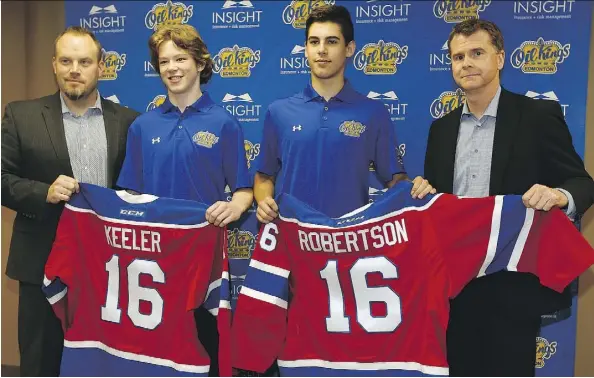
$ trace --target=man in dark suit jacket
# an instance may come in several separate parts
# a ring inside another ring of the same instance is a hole
[[[429,133],[425,162],[425,178],[440,192],[477,197],[508,194],[522,195],[526,207],[547,211],[558,206],[571,218],[578,218],[594,203],[594,184],[572,144],[572,140],[559,104],[553,101],[536,100],[507,91],[500,86],[499,75],[504,63],[503,37],[495,24],[482,20],[468,20],[455,26],[448,40],[452,63],[452,71],[455,81],[466,93],[466,103],[433,123]],[[567,302],[549,292],[543,293],[536,276],[510,272],[501,272],[472,281],[451,303],[450,318],[447,334],[448,361],[450,366],[450,376],[533,376],[535,372],[535,340],[540,328],[540,316],[543,311],[555,310]]]
[[[63,206],[78,189],[78,182],[87,182],[112,188],[117,178],[125,155],[127,129],[138,113],[100,97],[96,87],[103,68],[100,44],[92,33],[79,27],[70,27],[58,37],[55,44],[54,69],[60,92],[35,100],[14,102],[7,105],[2,122],[2,174],[1,178],[2,205],[15,210],[17,214],[14,225],[6,274],[19,282],[18,333],[22,376],[57,376],[59,371],[63,342],[62,326],[40,288],[44,277],[44,267],[52,246]]]

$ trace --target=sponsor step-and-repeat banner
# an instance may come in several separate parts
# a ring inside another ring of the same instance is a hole
[[[149,59],[148,40],[151,33],[163,25],[188,24],[195,26],[203,37],[214,60],[213,79],[205,87],[215,101],[240,121],[244,129],[246,157],[252,173],[260,154],[263,122],[267,106],[273,101],[299,91],[307,84],[310,73],[305,51],[305,22],[311,10],[325,4],[341,4],[350,10],[355,28],[356,52],[348,62],[346,75],[355,88],[369,98],[384,103],[390,114],[399,140],[398,153],[404,160],[410,176],[422,175],[427,134],[432,121],[461,105],[466,94],[453,83],[447,41],[452,26],[463,20],[477,18],[495,21],[502,30],[505,40],[505,67],[502,74],[502,83],[506,89],[531,97],[560,102],[578,152],[583,157],[584,147],[586,99],[591,13],[591,1],[491,1],[487,0],[417,1],[409,0],[387,1],[376,0],[364,1],[341,0],[215,1],[66,1],[66,25],[79,25],[94,31],[104,47],[106,67],[99,86],[102,96],[142,112],[149,111],[164,103],[166,91]],[[573,376],[576,326],[576,302],[571,310],[543,317],[542,335],[536,340],[537,374],[543,376]],[[243,281],[258,232],[258,225],[253,208],[238,222],[230,226],[228,237],[233,293],[235,300]],[[372,199],[383,193],[381,183],[375,178],[371,164],[370,194]]]

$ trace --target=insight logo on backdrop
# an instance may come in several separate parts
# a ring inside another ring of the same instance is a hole
[[[249,93],[246,93],[238,95],[234,95],[226,93],[222,100],[223,106],[228,112],[234,116],[241,122],[260,122],[260,115],[262,104],[255,104]]]
[[[451,91],[446,91],[441,93],[439,97],[434,100],[431,104],[430,109],[430,113],[433,118],[437,119],[443,116],[452,111],[458,107],[463,105],[465,101],[465,94],[462,89],[458,88],[455,92]]]
[[[550,342],[545,338],[541,337],[536,337],[536,361],[535,368],[543,368],[545,365],[545,361],[551,358],[555,354],[557,350],[557,346],[558,346],[556,341]]]
[[[107,51],[104,49],[102,49],[104,64],[104,69],[101,76],[98,80],[116,80],[118,77],[118,72],[122,70],[126,63],[126,54],[124,53],[121,54],[115,51]]]
[[[429,72],[451,72],[451,57],[449,53],[448,43],[447,39],[442,46],[439,53],[431,53],[429,57]]]
[[[530,90],[528,90],[525,95],[531,98],[548,100],[560,102],[557,96],[554,91],[550,91],[542,93],[535,92]],[[563,114],[566,118],[567,109],[569,106],[569,104],[563,104],[559,103],[562,109]]]
[[[170,0],[165,3],[159,3],[155,4],[145,17],[145,25],[148,29],[155,30],[164,25],[179,25],[188,23],[188,22],[193,15],[193,5],[186,6],[184,3],[178,2],[173,2]]]
[[[158,77],[160,76],[158,72],[155,69],[153,65],[150,61],[144,61],[144,77]]]
[[[355,24],[362,24],[387,23],[395,23],[408,21],[409,11],[411,4],[402,2],[400,1],[395,3],[381,0],[368,0],[365,4],[356,6],[355,19]]]
[[[405,121],[407,111],[408,103],[402,103],[394,91],[390,91],[382,93],[379,93],[374,91],[370,91],[367,95],[368,98],[382,101],[388,110],[391,116],[391,121]]]
[[[160,106],[164,103],[166,99],[166,95],[157,95],[147,106],[146,110],[147,112],[152,110]]]
[[[250,232],[236,228],[227,232],[228,246],[228,255],[230,259],[248,259],[250,258],[255,246],[255,236]]]
[[[358,70],[362,70],[367,75],[391,75],[396,73],[397,69],[397,65],[402,63],[408,57],[408,46],[404,45],[402,46],[393,42],[386,42],[380,40],[376,43],[369,43],[363,46],[363,48],[356,53],[353,60],[354,67]]]
[[[126,16],[122,15],[118,15],[118,11],[115,5],[111,5],[103,7],[93,5],[90,10],[87,17],[80,18],[80,26],[88,29],[97,34],[102,33],[115,33],[124,32],[125,22]]]
[[[235,44],[232,48],[226,47],[222,49],[214,56],[213,61],[214,62],[213,71],[218,74],[223,78],[243,78],[251,76],[251,69],[255,67],[260,61],[260,50],[253,50],[248,47],[240,47]]]
[[[546,41],[541,37],[534,41],[525,41],[510,54],[510,64],[515,68],[520,68],[524,73],[539,74],[555,74],[557,71],[557,64],[561,64],[570,54],[571,45],[568,43],[564,45],[557,41],[553,40]]]
[[[479,18],[479,12],[483,12],[491,3],[491,0],[436,0],[433,9],[434,16],[443,20],[448,23],[458,23],[466,20]]]
[[[565,1],[514,1],[513,18],[516,20],[532,20],[555,19],[571,19],[572,15],[574,0],[567,0]]]
[[[244,147],[246,152],[246,156],[248,168],[250,168],[252,163],[260,153],[260,143],[255,144],[248,140],[244,140]]]
[[[305,47],[301,45],[295,45],[291,51],[290,56],[284,56],[280,58],[280,75],[292,75],[299,74],[310,75],[310,68],[309,63],[305,55]]]
[[[292,25],[296,29],[304,29],[305,27],[306,21],[311,11],[321,6],[335,4],[335,0],[292,0],[284,9],[282,16],[283,22],[288,25]]]
[[[262,10],[255,10],[254,7],[253,2],[248,0],[242,1],[227,0],[223,2],[221,10],[212,13],[212,29],[234,29],[255,28],[259,28],[261,20]]]

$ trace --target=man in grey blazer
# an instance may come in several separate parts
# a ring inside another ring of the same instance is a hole
[[[2,122],[1,178],[2,204],[18,213],[15,220],[6,273],[9,277],[19,281],[18,334],[22,376],[58,376],[63,343],[63,334],[59,320],[54,314],[41,289],[44,267],[52,246],[63,206],[79,188],[79,181],[112,188],[118,176],[125,153],[127,129],[139,113],[102,98],[97,91],[97,82],[104,68],[101,45],[92,33],[80,27],[69,27],[56,39],[53,66],[59,91],[52,95],[33,100],[8,103]]]

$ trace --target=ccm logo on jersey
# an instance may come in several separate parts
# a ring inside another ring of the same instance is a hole
[[[120,212],[121,215],[126,215],[140,217],[144,216],[144,211],[129,210],[125,209],[121,209]]]

